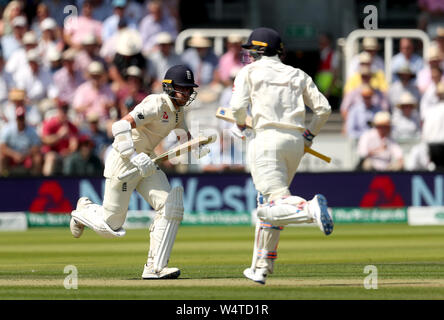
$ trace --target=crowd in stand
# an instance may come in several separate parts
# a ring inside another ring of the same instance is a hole
[[[178,171],[245,171],[245,142],[236,143],[227,132],[230,125],[215,118],[216,107],[229,105],[234,77],[244,64],[241,57],[243,38],[237,34],[228,35],[225,42],[225,52],[219,56],[214,53],[212,39],[196,34],[187,41],[186,50],[180,54],[175,53],[175,40],[181,29],[177,0],[150,0],[145,2],[132,0],[38,0],[34,14],[29,14],[29,2],[14,0],[4,5],[0,28],[0,172],[1,176],[18,175],[63,175],[102,176],[104,162],[112,143],[111,124],[130,111],[149,94],[162,92],[161,82],[167,69],[175,64],[186,64],[193,70],[196,81],[199,85],[197,99],[187,110],[186,121],[194,137],[202,132],[218,133],[218,142],[211,145],[212,153],[199,164],[181,165],[180,161],[163,162],[163,169]],[[376,38],[364,38],[361,44],[362,51],[350,61],[349,73],[340,77],[338,53],[331,47],[332,39],[327,34],[321,35],[319,43],[321,62],[315,81],[329,99],[337,102],[344,121],[343,134],[354,140],[360,159],[359,168],[366,170],[435,170],[443,167],[444,121],[444,28],[439,28],[426,57],[419,55],[413,39],[401,39],[399,43],[400,52],[392,58],[392,80],[389,84],[385,77],[384,62],[379,55],[381,48]],[[157,152],[162,152],[177,144],[177,137],[173,134],[159,146]],[[406,155],[398,144],[413,139],[421,141]]]

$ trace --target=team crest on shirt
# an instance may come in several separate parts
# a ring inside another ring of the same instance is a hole
[[[169,122],[169,118],[167,112],[164,112],[161,120],[163,122]]]

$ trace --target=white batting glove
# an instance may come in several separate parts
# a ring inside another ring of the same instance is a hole
[[[155,164],[147,154],[143,153],[139,153],[132,157],[130,161],[138,169],[141,176],[143,177],[147,177],[153,174],[157,169],[156,165]]]
[[[199,146],[199,148],[193,150],[194,156],[198,159],[199,159],[209,154],[210,152],[210,148],[207,146],[206,146],[202,145],[204,146]]]
[[[236,124],[231,127],[231,131],[234,136],[243,140],[250,138],[253,136],[253,131],[250,129],[246,129],[248,128],[240,129]]]
[[[315,135],[313,135],[307,128],[303,134],[304,140],[304,144],[305,146],[310,148],[313,142]]]

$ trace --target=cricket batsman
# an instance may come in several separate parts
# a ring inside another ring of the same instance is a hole
[[[307,223],[316,222],[325,235],[329,235],[333,230],[333,219],[327,208],[327,200],[323,195],[317,194],[309,201],[290,194],[289,187],[304,153],[304,146],[311,146],[314,138],[320,131],[331,113],[331,108],[327,100],[319,91],[310,77],[302,70],[283,64],[279,57],[283,50],[283,44],[279,35],[275,30],[267,28],[256,28],[250,35],[247,42],[242,47],[248,51],[249,58],[254,61],[243,67],[235,78],[232,97],[230,103],[236,123],[232,128],[232,134],[241,139],[249,138],[247,157],[254,185],[258,193],[257,223],[256,228],[252,266],[244,270],[244,277],[265,285],[267,275],[273,273],[274,262],[277,257],[277,249],[281,230],[288,224]],[[306,105],[314,112],[312,122],[304,129]],[[245,121],[249,104],[252,117],[252,129],[246,129]]]
[[[128,114],[112,124],[112,133],[114,137],[113,148],[105,163],[104,175],[106,179],[103,206],[94,203],[84,196],[78,200],[76,209],[71,213],[70,229],[73,236],[78,239],[82,234],[85,225],[104,237],[120,237],[126,234],[122,226],[125,221],[131,194],[136,189],[157,213],[150,229],[150,246],[147,259],[142,275],[142,279],[174,279],[180,276],[180,269],[167,267],[168,262],[180,223],[183,218],[184,211],[183,202],[183,187],[171,188],[165,173],[151,160],[155,157],[154,148],[173,130],[179,128],[184,129],[188,134],[189,140],[191,136],[184,121],[183,107],[190,104],[196,96],[193,72],[187,67],[183,65],[176,65],[167,70],[163,82],[163,93],[149,95]],[[197,159],[209,153],[209,147],[201,146],[196,153]],[[139,170],[135,173],[121,180],[118,177],[135,167]]]

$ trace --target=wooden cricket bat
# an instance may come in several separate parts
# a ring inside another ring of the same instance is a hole
[[[216,116],[217,118],[234,123],[236,122],[235,119],[232,114],[232,110],[230,108],[220,107],[217,109]],[[332,162],[331,161],[331,158],[314,150],[310,148],[305,146],[304,149],[305,152],[317,157],[328,163]],[[247,116],[245,120],[245,124],[247,128],[252,128],[252,121],[251,117]]]
[[[203,145],[209,144],[215,142],[218,136],[215,135],[211,135],[207,137],[202,136],[195,138],[176,147],[155,157],[152,161],[156,163],[159,163],[165,160],[174,158],[189,152],[194,148],[197,148]],[[133,174],[139,170],[135,167],[118,176],[118,179],[121,180]]]

